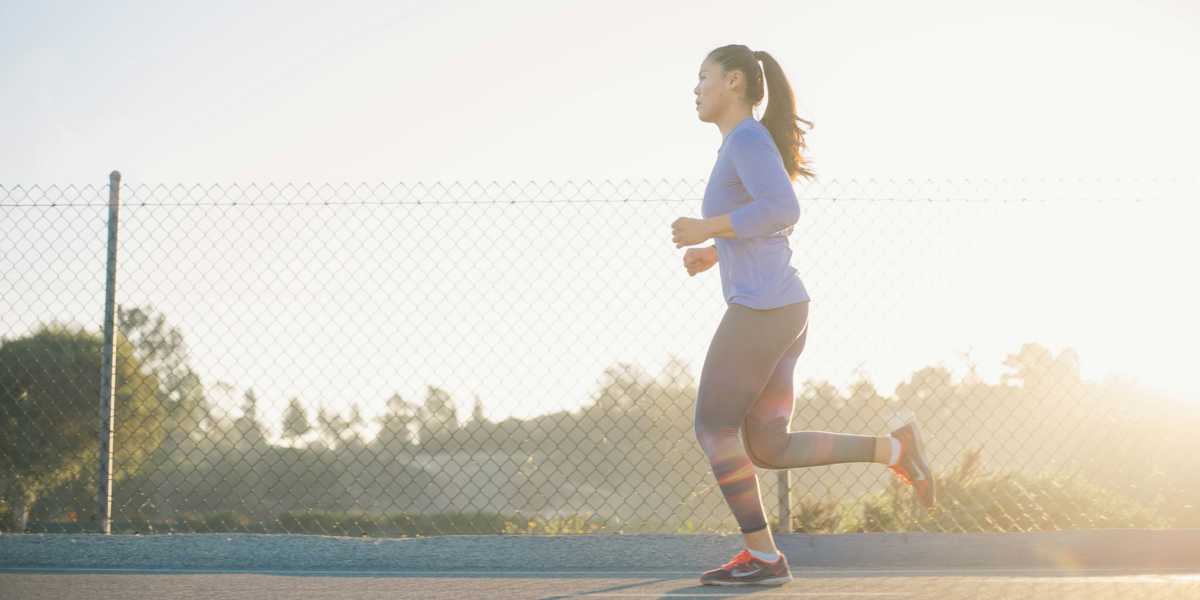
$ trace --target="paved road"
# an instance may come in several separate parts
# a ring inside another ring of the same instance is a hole
[[[732,588],[695,585],[695,573],[668,572],[638,573],[514,573],[506,577],[482,572],[369,574],[361,572],[297,574],[293,572],[175,572],[151,571],[73,572],[55,571],[27,572],[0,571],[0,599],[43,599],[66,600],[104,598],[152,599],[173,598],[233,599],[237,598],[414,599],[512,598],[516,599],[613,598],[623,599],[737,597],[771,598],[922,599],[1119,600],[1200,599],[1200,573],[1121,574],[1108,570],[1063,575],[1043,571],[1011,572],[854,571],[825,569],[796,572],[794,582],[777,588]]]
[[[1110,599],[1200,598],[1200,530],[1108,530],[1005,534],[938,534],[928,533],[828,535],[774,534],[797,579],[782,588],[737,588],[697,586],[698,574],[729,559],[741,545],[740,535],[456,535],[415,538],[384,538],[221,533],[168,535],[0,534],[0,598],[48,598],[59,599],[132,598],[659,598],[758,596],[765,598]]]

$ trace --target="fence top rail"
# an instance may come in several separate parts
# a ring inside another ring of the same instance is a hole
[[[134,206],[281,206],[539,204],[594,204],[698,202],[703,196],[706,179],[648,179],[509,181],[449,181],[378,183],[357,182],[141,183],[119,183],[121,204]],[[793,185],[799,197],[807,201],[850,202],[959,202],[1170,201],[1196,198],[1200,191],[1200,176],[1189,175],[1153,177],[998,177],[916,178],[874,177],[833,178],[826,181],[799,180]],[[107,206],[109,184],[0,184],[0,207]]]

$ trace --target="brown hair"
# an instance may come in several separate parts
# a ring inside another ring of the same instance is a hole
[[[794,180],[798,176],[814,178],[814,173],[806,167],[808,163],[800,151],[806,147],[803,134],[796,121],[806,123],[811,130],[814,124],[796,115],[794,94],[782,68],[772,56],[763,51],[751,51],[746,45],[732,44],[713,49],[706,59],[718,64],[726,72],[737,70],[742,72],[746,82],[746,100],[753,106],[757,105],[769,90],[769,98],[763,117],[759,120],[769,131],[780,153],[789,178]],[[758,64],[760,60],[762,64],[762,70]]]

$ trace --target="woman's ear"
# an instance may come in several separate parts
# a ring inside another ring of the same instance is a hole
[[[726,79],[727,89],[732,93],[736,95],[737,89],[741,83],[742,75],[741,71],[737,70],[733,70],[726,74]]]

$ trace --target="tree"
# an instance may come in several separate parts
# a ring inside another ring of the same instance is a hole
[[[345,418],[339,413],[329,412],[323,405],[319,408],[317,420],[324,439],[329,440],[327,446],[331,448],[344,446],[354,448],[361,448],[364,444],[363,436],[357,431],[365,421],[358,406],[353,404],[350,418]]]
[[[690,367],[686,360],[672,354],[661,370],[658,378],[660,383],[661,387],[668,389],[678,389],[687,390],[693,392],[697,382],[696,378],[691,372]]]
[[[169,421],[167,428],[175,442],[173,446],[178,447],[186,440],[193,443],[203,441],[209,432],[215,428],[215,415],[204,393],[204,387],[197,374],[190,371],[177,382],[178,400],[168,405]]]
[[[481,400],[477,394],[476,396],[472,411],[470,423],[477,426],[486,423],[487,421],[483,411],[483,405]]]
[[[260,447],[265,441],[266,437],[264,429],[258,418],[258,398],[251,387],[244,394],[241,410],[242,414],[234,421],[234,430],[238,438],[236,442],[237,446],[244,450]]]
[[[450,395],[447,391],[439,387],[430,385],[427,389],[427,394],[423,406],[419,412],[420,443],[424,445],[428,441],[439,436],[449,436],[458,428],[457,411]]]
[[[1029,343],[1023,345],[1018,353],[1007,355],[1002,363],[1013,371],[1003,375],[1001,381],[1019,380],[1023,387],[1040,392],[1052,387],[1061,387],[1074,388],[1081,384],[1078,354],[1071,348],[1065,349],[1055,357],[1050,350],[1039,344]]]
[[[649,375],[638,365],[626,362],[620,362],[605,369],[601,378],[601,390],[593,402],[594,410],[598,410],[603,413],[616,414],[624,414],[638,405],[645,397],[646,389],[654,382],[654,378]]]
[[[361,428],[366,422],[358,403],[352,403],[350,416],[346,423],[346,434],[341,437],[345,446],[350,449],[355,450],[363,448],[366,444]]]
[[[387,412],[376,419],[381,427],[375,438],[375,444],[384,452],[395,453],[407,448],[413,442],[411,428],[416,419],[416,407],[404,400],[400,393],[394,393],[387,400]]]
[[[955,390],[955,385],[952,379],[952,373],[944,366],[939,365],[924,367],[914,372],[908,381],[899,383],[896,387],[895,395],[902,404],[920,406],[924,403],[934,403],[945,400],[953,395]]]
[[[980,385],[984,383],[978,372],[978,365],[972,357],[970,349],[959,353],[968,369],[961,382],[964,386],[973,386]]]
[[[284,415],[282,426],[282,437],[286,440],[292,440],[300,438],[307,434],[312,428],[305,410],[298,398],[293,397],[289,401],[289,403]]]
[[[1,491],[10,512],[10,525],[17,531],[24,531],[31,508],[43,495],[78,477],[84,470],[98,463],[100,446],[97,408],[100,395],[103,338],[99,334],[55,323],[43,326],[26,338],[0,341],[0,472],[8,476]],[[118,330],[114,343],[114,448],[121,458],[112,462],[114,483],[128,478],[162,442],[167,410],[157,399],[161,391],[156,377],[144,369],[133,346]]]
[[[199,442],[214,425],[214,416],[199,377],[188,364],[189,355],[181,333],[176,328],[167,326],[165,317],[149,306],[127,309],[118,305],[116,318],[117,328],[131,343],[143,368],[154,375],[160,383],[156,391],[160,402],[169,410],[169,421],[166,427],[171,436],[172,446],[177,447],[189,439]]]

